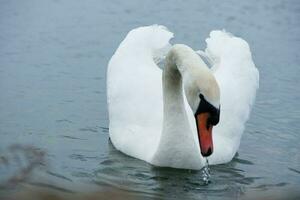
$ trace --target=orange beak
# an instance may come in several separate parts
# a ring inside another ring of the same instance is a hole
[[[212,131],[213,126],[210,124],[208,124],[208,119],[210,115],[210,113],[206,112],[205,113],[201,113],[197,115],[196,116],[196,120],[198,136],[201,152],[202,156],[206,157],[210,156],[213,152],[213,148]]]

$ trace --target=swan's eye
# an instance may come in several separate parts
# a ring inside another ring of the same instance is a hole
[[[207,119],[206,125],[208,129],[209,127],[210,126],[214,126],[218,124],[219,123],[220,115],[220,106],[218,109],[213,106],[207,101],[206,100],[202,94],[199,95],[199,96],[201,100],[197,110],[195,114],[195,118],[198,114],[203,113],[209,113],[209,117]]]
[[[210,124],[214,126],[218,124],[219,123],[220,115],[220,109],[216,110],[212,113],[211,114],[208,120],[210,123]]]

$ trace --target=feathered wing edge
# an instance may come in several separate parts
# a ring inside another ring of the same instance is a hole
[[[107,99],[109,114],[109,121],[110,137],[113,144],[117,149],[128,155],[150,162],[155,149],[158,144],[161,131],[161,127],[163,111],[162,104],[162,87],[161,78],[162,70],[155,64],[162,59],[170,47],[169,40],[173,37],[173,33],[169,31],[166,27],[158,25],[153,25],[136,28],[130,31],[121,43],[109,62],[107,73]]]
[[[249,119],[249,115],[256,96],[256,91],[259,86],[259,73],[252,59],[251,51],[247,42],[241,38],[233,36],[233,35],[224,31],[212,31],[209,38],[206,39],[207,47],[205,50],[205,54],[213,65],[211,69],[215,76],[220,87],[221,95],[221,117],[219,125],[214,128],[214,134],[215,152],[209,159],[212,164],[216,164],[228,162],[231,160],[236,153],[239,147],[241,137],[244,131],[246,121]]]

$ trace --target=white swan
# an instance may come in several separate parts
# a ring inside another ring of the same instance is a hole
[[[107,95],[109,114],[109,129],[111,141],[116,148],[126,154],[146,161],[157,166],[164,166],[177,168],[200,169],[204,166],[204,156],[208,156],[209,164],[216,164],[228,162],[233,158],[239,146],[245,123],[249,116],[250,111],[258,86],[258,72],[252,60],[249,46],[243,39],[235,37],[223,31],[214,31],[210,32],[210,38],[206,39],[207,47],[204,53],[213,66],[210,70],[203,61],[192,49],[185,45],[170,45],[169,40],[173,37],[172,33],[162,26],[155,25],[137,28],[129,32],[109,62],[107,74]],[[165,66],[162,71],[156,63],[166,55]],[[221,110],[219,123],[214,128],[211,139],[212,126],[218,122],[219,105]]]

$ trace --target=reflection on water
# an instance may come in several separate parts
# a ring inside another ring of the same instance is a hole
[[[30,187],[36,190],[45,189],[72,196],[82,192],[92,192],[110,188],[119,194],[137,197],[165,199],[237,199],[261,193],[287,194],[290,188],[300,188],[300,148],[299,143],[300,89],[299,85],[300,45],[300,1],[270,0],[256,2],[232,0],[226,1],[216,1],[196,0],[176,2],[172,0],[116,1],[91,0],[87,2],[70,0],[20,1],[3,1],[0,7],[0,177],[1,186],[0,194],[18,191]],[[203,49],[205,45],[204,40],[212,29],[225,29],[248,41],[256,64],[260,72],[260,86],[253,111],[246,127],[238,154],[229,164],[210,166],[211,177],[208,185],[203,184],[201,171],[180,170],[154,167],[144,162],[127,156],[115,150],[108,141],[108,120],[106,100],[106,67],[111,56],[128,31],[135,27],[157,23],[165,25],[176,34],[173,43],[184,43],[196,49]],[[19,145],[10,147],[13,143]]]
[[[94,171],[93,181],[100,186],[110,186],[118,189],[148,197],[156,197],[166,199],[175,199],[177,198],[182,199],[188,197],[192,199],[196,199],[200,197],[206,197],[213,196],[221,199],[225,197],[238,197],[242,195],[244,191],[244,187],[253,183],[261,177],[247,177],[245,172],[237,167],[237,165],[254,165],[250,161],[239,159],[237,155],[233,160],[233,161],[225,165],[211,166],[211,183],[207,185],[202,179],[202,171],[187,170],[168,168],[154,167],[142,161],[129,157],[118,151],[109,142],[108,155],[100,164],[97,170]]]
[[[11,145],[5,153],[2,152],[0,156],[0,172],[1,176],[0,183],[0,190],[12,189],[16,187],[20,183],[25,182],[30,176],[33,171],[37,168],[43,166],[45,167],[45,153],[39,149],[30,146],[18,145]]]
[[[94,170],[92,174],[86,174],[82,173],[80,177],[87,177],[91,178],[93,183],[103,188],[114,188],[127,193],[133,193],[138,196],[156,198],[184,198],[187,194],[191,199],[201,196],[205,197],[210,196],[214,196],[222,198],[223,196],[236,197],[240,196],[243,191],[243,186],[252,184],[259,177],[245,177],[244,172],[234,166],[238,163],[248,165],[253,163],[236,158],[231,163],[224,165],[212,166],[211,170],[212,174],[211,184],[207,184],[202,181],[202,172],[198,171],[166,168],[154,167],[142,161],[126,156],[115,149],[109,141],[108,149],[108,153],[106,157],[101,159],[98,167]],[[46,188],[66,193],[75,193],[70,189],[73,182],[73,180],[61,174],[51,171],[51,168],[47,167],[40,169],[53,179],[61,180],[59,182],[68,182],[64,187],[60,187],[59,184],[50,184],[47,179],[43,180],[41,179],[37,180],[34,178],[30,179],[30,176],[34,169],[40,165],[45,166],[44,153],[33,148],[15,145],[8,149],[8,153],[14,155],[10,158],[2,156],[2,165],[13,165],[11,161],[20,163],[19,158],[15,155],[20,154],[24,155],[23,162],[27,163],[25,166],[19,165],[11,177],[2,183],[2,190],[26,182],[26,184],[40,188]],[[71,156],[71,159],[86,161],[81,155]]]
[[[18,166],[10,167],[10,171],[14,167],[14,172],[10,174],[11,176],[2,181],[0,187],[0,197],[6,197],[12,194],[8,191],[13,191],[22,184],[21,190],[11,197],[16,200],[21,194],[28,199],[47,199],[50,195],[52,199],[71,199],[75,198],[84,199],[88,197],[92,199],[96,199],[100,197],[120,199],[134,199],[138,198],[149,199],[205,199],[209,197],[214,197],[214,199],[237,199],[243,197],[255,197],[259,198],[256,193],[251,193],[245,191],[245,187],[253,185],[255,181],[263,177],[247,177],[245,172],[238,168],[238,165],[253,165],[252,162],[238,158],[238,154],[230,163],[211,167],[211,183],[207,184],[202,178],[202,171],[155,167],[144,162],[127,156],[116,150],[109,141],[107,158],[102,159],[98,167],[90,174],[81,173],[80,178],[88,178],[92,181],[86,182],[85,188],[92,187],[90,194],[84,189],[79,193],[72,189],[73,180],[61,174],[52,171],[44,159],[44,152],[38,149],[32,147],[19,145],[13,145],[7,150],[6,155],[1,155],[1,170],[9,165],[14,165],[16,162]],[[257,191],[273,190],[278,192],[278,188],[286,186],[288,184],[283,182],[275,184],[266,184],[258,185],[251,188]],[[38,171],[42,172],[47,174],[47,178],[37,179],[31,176]],[[56,183],[67,182],[63,187]],[[56,181],[51,183],[50,179],[56,179]],[[295,200],[299,194],[295,193]],[[21,161],[26,164],[20,165]]]

